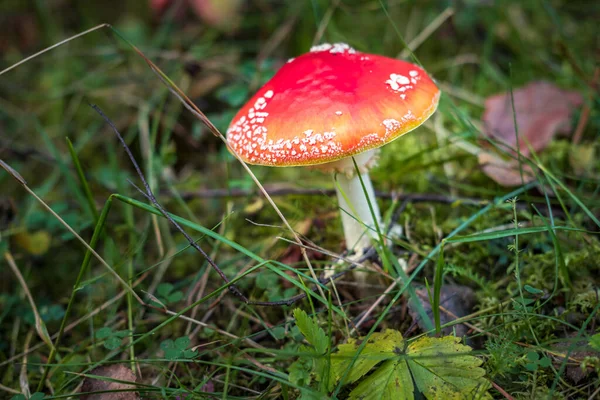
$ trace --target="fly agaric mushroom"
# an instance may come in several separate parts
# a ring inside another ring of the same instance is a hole
[[[269,166],[312,166],[338,174],[336,186],[347,248],[361,253],[377,235],[374,230],[375,222],[368,204],[372,205],[374,217],[379,221],[381,217],[368,171],[375,164],[378,148],[421,125],[437,108],[440,93],[434,82],[420,67],[404,61],[356,51],[345,43],[317,45],[310,52],[288,61],[241,109],[234,118],[227,131],[227,141],[232,150],[246,163]],[[358,166],[366,191],[362,186],[355,170],[353,159]]]

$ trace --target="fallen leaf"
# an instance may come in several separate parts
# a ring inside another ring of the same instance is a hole
[[[135,383],[137,379],[132,370],[120,364],[113,364],[106,366],[101,366],[91,371],[89,375],[101,376],[107,378],[104,380],[86,377],[81,388],[81,393],[87,393],[82,395],[79,399],[86,400],[134,400],[139,399],[137,392],[131,391],[123,391],[133,389],[137,386],[130,384],[113,381],[115,380]],[[105,393],[90,393],[103,391]]]
[[[507,145],[516,151],[515,115],[519,136],[519,146],[522,154],[527,156],[530,152],[527,143],[537,152],[543,150],[550,142],[557,133],[568,134],[570,130],[570,123],[573,110],[583,103],[583,98],[578,92],[563,90],[548,82],[540,81],[531,83],[513,91],[515,113],[513,113],[513,106],[510,92],[500,94],[487,98],[485,102],[485,111],[483,117],[484,131],[487,136]]]
[[[440,305],[458,317],[462,317],[468,315],[475,304],[475,293],[471,288],[459,285],[443,285],[441,289],[440,298]],[[421,288],[416,291],[418,297],[421,299],[423,307],[428,315],[433,319],[432,307],[430,303],[426,288]],[[444,335],[451,335],[455,329],[456,335],[458,338],[466,335],[468,329],[464,324],[460,324],[441,329]],[[416,321],[418,326],[424,330],[426,329],[414,307],[409,303],[409,312],[412,318]],[[451,322],[456,319],[440,309],[440,320],[442,325]]]
[[[488,152],[482,151],[478,156],[478,161],[484,173],[497,183],[506,187],[519,186],[533,181],[535,177],[531,168],[526,164],[521,164],[523,175],[521,178],[521,173],[518,161],[513,159],[509,160],[505,160]]]

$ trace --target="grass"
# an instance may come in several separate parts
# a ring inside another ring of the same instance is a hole
[[[300,350],[302,336],[292,317],[296,307],[315,317],[328,338],[327,355],[349,339],[368,336],[386,329],[397,329],[410,343],[465,325],[465,341],[482,361],[493,398],[593,398],[599,394],[600,348],[598,344],[600,165],[597,159],[600,125],[596,72],[597,22],[590,17],[599,7],[585,2],[459,2],[448,8],[438,2],[310,0],[285,7],[277,2],[248,1],[234,30],[208,26],[191,14],[154,16],[144,3],[129,1],[71,6],[68,2],[7,3],[0,6],[0,70],[21,64],[0,74],[0,246],[0,391],[4,397],[43,391],[47,398],[69,398],[98,366],[123,364],[138,376],[135,389],[145,398],[292,398],[323,395],[327,388],[304,370],[313,381],[309,387],[294,379],[292,362],[315,357]],[[384,147],[378,167],[371,174],[383,213],[404,227],[404,235],[359,267],[369,270],[368,282],[360,289],[349,273],[330,284],[316,284],[316,277],[333,263],[346,271],[352,264],[344,257],[339,216],[331,178],[311,169],[249,167],[228,154],[217,131],[224,132],[237,109],[288,59],[323,41],[348,43],[361,51],[412,58],[433,75],[444,92],[437,112],[424,126]],[[507,150],[483,135],[480,121],[486,96],[512,91],[534,80],[545,80],[582,94],[589,112],[577,111],[570,130],[582,129],[581,139],[558,137],[543,151],[527,156],[517,152],[521,168],[532,167],[537,181],[513,188],[500,187],[482,172],[473,153],[487,148],[505,155]],[[160,204],[208,257],[204,257],[129,180],[140,187],[141,181],[113,131],[88,103],[96,104],[118,129]],[[473,289],[475,301],[464,314],[446,320],[452,310],[443,293],[450,285]],[[211,267],[213,261],[251,302],[276,302],[304,294],[295,304],[265,307],[240,301]],[[333,391],[338,398],[347,398],[353,385],[338,384]],[[88,30],[106,21],[114,26]],[[418,297],[424,286],[429,302]]]

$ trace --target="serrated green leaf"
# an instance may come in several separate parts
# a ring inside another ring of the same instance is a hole
[[[288,378],[291,383],[303,387],[308,387],[311,381],[311,377],[312,363],[310,359],[304,358],[300,358],[300,359],[292,363],[288,369],[289,373]]]
[[[320,328],[315,319],[311,318],[301,309],[295,309],[293,313],[296,320],[296,324],[305,338],[314,348],[317,354],[322,355],[327,351],[329,340],[323,329]]]
[[[361,382],[350,394],[350,399],[386,399],[409,400],[414,399],[414,386],[405,360],[398,359],[384,362],[375,372]]]
[[[362,340],[358,340],[350,339],[348,343],[338,346],[338,352],[332,356],[329,385],[332,390],[334,385],[342,378],[352,363],[351,369],[346,376],[344,383],[349,384],[355,382],[367,373],[377,364],[383,361],[396,356],[401,353],[404,341],[400,332],[393,330],[387,330],[381,333],[373,333],[358,357],[356,358],[356,353],[359,347],[362,343]],[[354,358],[357,360],[352,364]]]
[[[13,396],[9,399],[12,400],[26,400],[25,396],[22,394],[17,394]]]
[[[340,345],[338,353],[332,355],[332,378],[329,385],[335,385],[348,368],[351,368],[346,377],[345,384],[358,381],[383,360],[368,377],[359,382],[350,394],[350,399],[407,400],[415,398],[415,389],[427,399],[457,399],[470,398],[477,394],[479,398],[491,399],[487,391],[490,385],[484,377],[485,372],[480,366],[482,361],[469,354],[472,348],[460,344],[460,339],[450,336],[439,338],[423,337],[407,345],[400,333],[393,330],[387,330],[382,333],[372,335],[353,365],[350,367],[350,362],[355,356],[361,341],[351,341],[346,345]]]
[[[29,399],[30,400],[43,400],[45,398],[45,394],[40,392],[35,392],[37,393],[33,393]]]
[[[481,387],[487,388],[490,384],[484,379],[485,371],[480,367],[482,360],[468,354],[472,349],[468,346],[459,344],[460,338],[449,336],[439,338],[424,337],[410,344],[407,351],[408,358],[407,362],[416,385],[426,398],[444,398],[442,397],[434,397],[443,394],[451,395],[455,393],[468,394]]]

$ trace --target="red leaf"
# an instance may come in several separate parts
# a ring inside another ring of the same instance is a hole
[[[570,122],[573,110],[582,104],[583,100],[581,95],[577,92],[563,90],[548,82],[534,82],[513,91],[516,120],[519,131],[520,147],[522,155],[528,155],[530,151],[526,143],[530,143],[533,149],[537,152],[543,150],[558,133],[569,134]],[[516,137],[510,91],[487,98],[485,102],[485,111],[483,116],[484,130],[486,135],[500,142],[507,144],[516,151]]]

